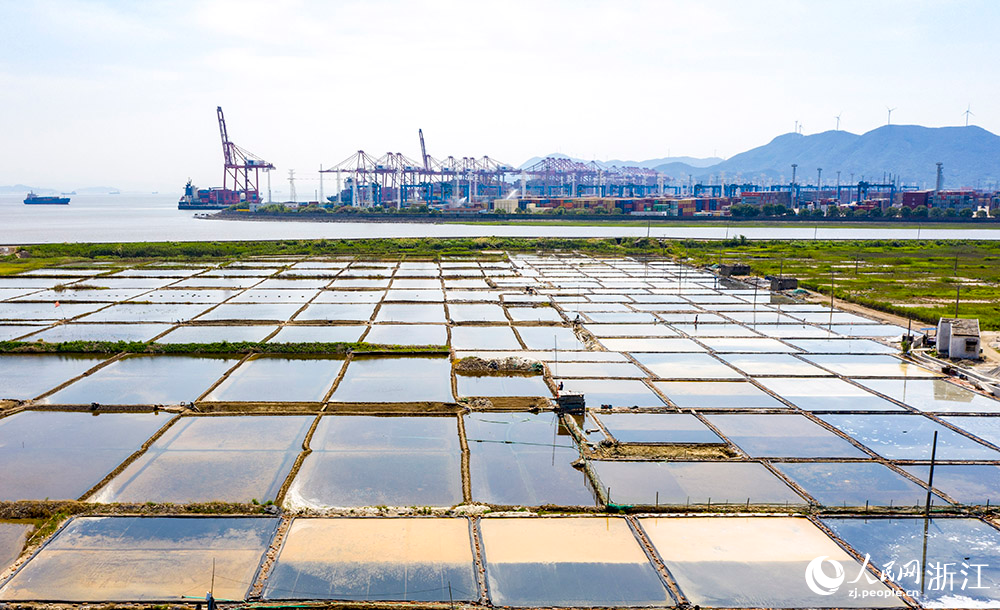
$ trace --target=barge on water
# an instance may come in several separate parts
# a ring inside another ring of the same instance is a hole
[[[33,193],[34,192],[30,192],[23,201],[24,204],[33,205],[68,205],[70,201],[70,197],[46,196],[40,196]]]
[[[223,188],[199,189],[190,180],[186,183],[184,194],[179,200],[177,209],[186,210],[218,210],[237,205],[244,199],[239,192]]]

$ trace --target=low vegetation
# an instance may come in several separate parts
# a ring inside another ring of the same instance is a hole
[[[680,256],[694,264],[703,266],[739,262],[750,264],[753,274],[760,276],[781,274],[798,278],[801,287],[827,294],[832,290],[837,298],[926,323],[936,323],[941,316],[954,316],[956,296],[960,296],[959,313],[960,317],[978,317],[984,329],[1000,330],[1000,243],[980,241],[893,240],[877,241],[754,241],[735,239],[715,242],[689,240],[676,243]]]
[[[44,267],[91,261],[125,262],[135,264],[156,260],[225,262],[230,260],[255,256],[339,256],[404,258],[411,257],[434,259],[455,256],[497,256],[490,251],[534,251],[573,250],[584,252],[610,254],[628,254],[659,251],[668,243],[648,238],[628,238],[584,239],[496,237],[468,238],[329,239],[309,240],[187,242],[151,242],[96,244],[72,243],[31,245],[19,248],[16,253],[0,258],[0,274],[10,274]]]

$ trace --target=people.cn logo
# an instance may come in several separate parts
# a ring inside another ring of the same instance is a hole
[[[810,590],[819,595],[831,595],[836,592],[845,579],[845,574],[843,566],[836,560],[830,559],[826,556],[820,556],[813,559],[808,565],[805,570],[805,581]],[[823,567],[824,562],[831,564],[833,568],[833,577],[829,576],[824,572]]]

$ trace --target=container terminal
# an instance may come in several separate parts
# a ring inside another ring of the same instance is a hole
[[[276,166],[230,141],[221,106],[216,108],[223,150],[224,172],[222,188],[198,189],[189,179],[178,205],[179,209],[204,210],[233,208],[256,212],[268,206],[339,208],[343,206],[388,209],[424,208],[447,212],[554,213],[598,213],[677,217],[712,216],[781,216],[786,214],[887,216],[992,216],[1000,214],[1000,193],[972,189],[950,190],[943,189],[943,164],[937,163],[935,188],[921,190],[887,173],[879,182],[861,179],[854,183],[841,183],[839,173],[834,184],[823,182],[821,168],[813,185],[797,181],[797,165],[792,166],[792,180],[785,184],[763,184],[748,182],[684,183],[653,169],[633,166],[607,166],[596,161],[586,162],[549,156],[521,169],[487,156],[435,158],[428,154],[423,131],[418,129],[420,160],[396,152],[377,157],[360,150],[338,163],[320,170],[316,201],[298,202],[295,196],[294,171],[289,171],[290,201],[274,202],[270,195],[270,173]],[[324,176],[334,181],[334,195],[324,195]],[[262,194],[260,172],[267,176],[267,191]]]

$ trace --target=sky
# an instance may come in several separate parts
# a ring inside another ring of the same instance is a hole
[[[126,190],[180,191],[189,176],[201,187],[222,185],[222,154],[215,109],[223,106],[231,140],[277,166],[273,181],[283,182],[294,168],[300,193],[315,189],[319,166],[331,167],[361,149],[376,157],[394,151],[419,159],[418,127],[424,130],[429,155],[486,156],[514,165],[554,151],[588,159],[645,159],[679,155],[729,157],[794,130],[797,120],[806,135],[836,128],[860,134],[885,124],[891,106],[893,124],[962,125],[971,105],[970,123],[1000,133],[1000,78],[996,78],[996,58],[1000,56],[1000,1],[820,0],[515,0],[495,1],[288,0],[96,1],[74,0],[0,0],[0,185],[21,184],[62,189],[107,185]]]

